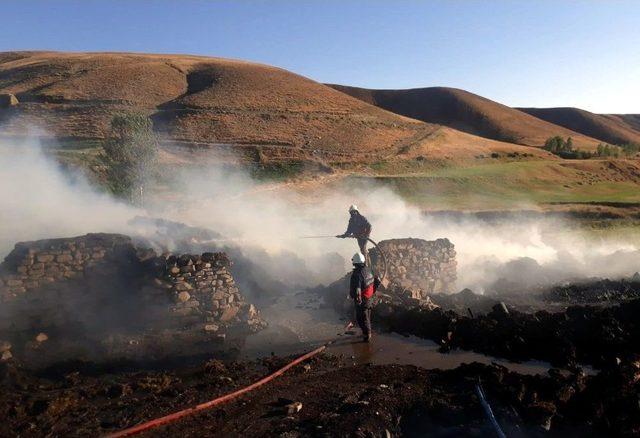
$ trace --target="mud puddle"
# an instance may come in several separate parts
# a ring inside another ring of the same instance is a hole
[[[375,333],[371,343],[362,342],[359,329],[345,333],[345,322],[334,310],[323,305],[316,295],[301,292],[296,295],[281,297],[273,304],[262,310],[262,316],[270,323],[268,328],[247,338],[239,351],[240,358],[249,360],[274,355],[283,356],[301,353],[330,342],[326,353],[342,357],[356,365],[368,364],[383,365],[393,364],[418,366],[427,369],[452,369],[466,363],[498,364],[514,372],[527,375],[546,374],[552,367],[549,363],[542,361],[530,361],[517,363],[470,351],[454,350],[447,353],[440,353],[438,344],[432,341],[414,336],[405,336],[395,333]],[[597,374],[596,370],[584,366],[584,371],[588,374]]]

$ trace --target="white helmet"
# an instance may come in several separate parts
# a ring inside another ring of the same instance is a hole
[[[352,213],[350,212],[358,211],[358,209],[357,205],[352,205],[349,208],[349,212]]]
[[[366,262],[365,256],[360,252],[358,252],[354,254],[352,258],[352,263],[355,264],[365,264]]]

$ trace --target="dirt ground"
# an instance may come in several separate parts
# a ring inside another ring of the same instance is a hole
[[[476,384],[480,382],[497,419],[508,436],[554,436],[570,434],[574,436],[636,436],[640,431],[640,408],[638,404],[639,362],[622,364],[614,370],[590,378],[580,373],[566,375],[554,369],[546,376],[526,376],[508,372],[503,367],[472,364],[445,371],[395,365],[377,366],[364,365],[350,366],[343,358],[321,355],[293,369],[275,381],[219,408],[209,410],[149,432],[146,436],[279,436],[283,437],[324,436],[487,436],[492,433],[476,393]],[[2,390],[0,396],[1,436],[95,436],[107,434],[208,400],[242,387],[286,363],[287,359],[274,357],[266,360],[241,363],[225,363],[214,360],[170,369],[132,370],[123,364],[97,367],[92,364],[61,366],[35,374],[12,366],[2,365],[0,372]],[[301,411],[287,415],[281,406],[294,402],[302,403]]]

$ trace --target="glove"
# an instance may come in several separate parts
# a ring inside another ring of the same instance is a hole
[[[362,304],[362,297],[360,293],[358,293],[356,299],[357,304],[360,305]]]

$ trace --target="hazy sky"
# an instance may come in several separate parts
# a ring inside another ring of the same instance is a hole
[[[1,5],[0,50],[45,49],[76,51],[129,51],[167,53],[186,53],[245,59],[279,66],[319,81],[375,88],[406,88],[430,86],[446,86],[462,88],[512,106],[575,106],[598,112],[640,113],[640,1],[595,0],[589,1],[536,0],[518,1],[409,1],[290,0],[254,1],[56,1],[2,0]]]

